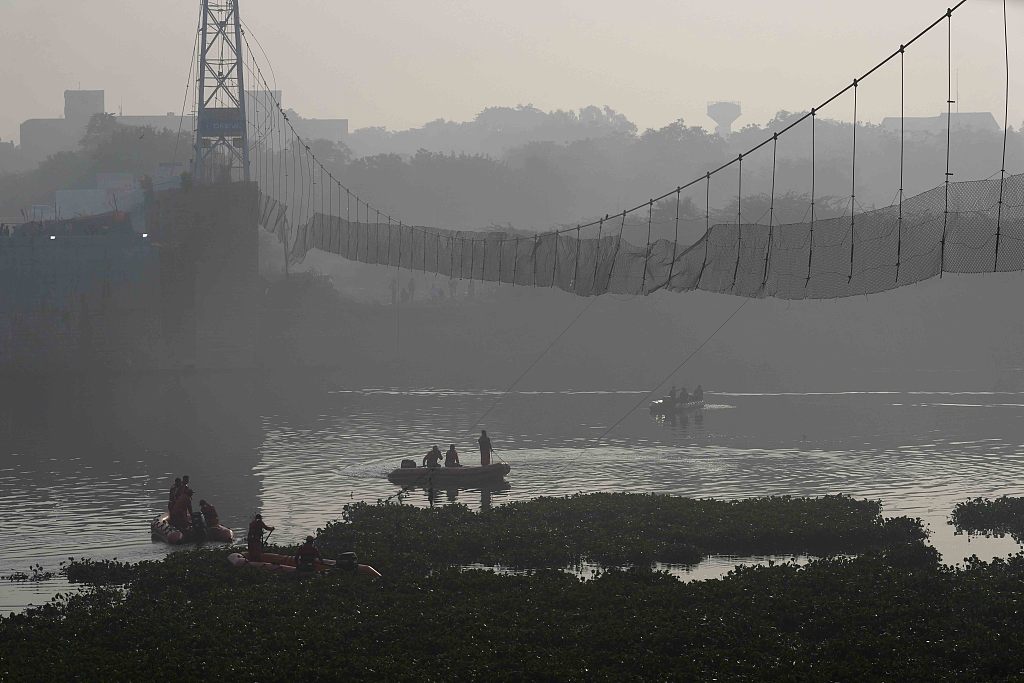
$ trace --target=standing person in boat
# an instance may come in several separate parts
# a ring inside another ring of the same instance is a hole
[[[192,491],[183,487],[179,493],[170,511],[170,519],[171,525],[186,534],[191,530],[191,499]]]
[[[191,516],[192,509],[191,497],[194,493],[190,486],[189,487],[190,479],[189,475],[183,475],[181,482],[181,487],[179,491],[179,495],[187,493],[188,503],[188,511]]]
[[[490,456],[494,449],[488,436],[486,430],[482,430],[481,435],[478,441],[479,443],[481,459],[481,466],[490,466]]]
[[[307,536],[303,545],[299,547],[294,557],[296,569],[299,571],[311,572],[315,570],[315,561],[323,559],[319,550],[314,544],[315,540],[313,536]]]
[[[440,467],[440,462],[443,456],[438,446],[434,445],[431,450],[427,452],[422,461],[423,466],[433,468]]]
[[[703,401],[703,391],[702,387],[699,383],[693,394],[693,400],[698,402]]]
[[[205,500],[200,500],[200,509],[207,527],[219,526],[219,517],[215,507],[210,504]]]
[[[684,387],[679,391],[678,402],[679,404],[684,405],[688,404],[691,400],[691,399],[685,387]]]
[[[445,467],[461,467],[456,449],[454,444],[451,444],[449,449],[445,454]]]
[[[177,477],[169,491],[168,502],[168,511],[170,513],[176,500],[182,484],[182,478]]]
[[[248,559],[251,561],[259,561],[262,557],[264,543],[263,530],[272,532],[276,527],[268,526],[263,522],[261,514],[256,514],[252,522],[249,523],[247,538]]]

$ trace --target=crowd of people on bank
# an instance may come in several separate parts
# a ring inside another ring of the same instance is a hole
[[[448,451],[443,454],[436,444],[424,456],[422,462],[423,467],[440,468],[442,457],[444,461],[444,467],[463,467],[459,459],[459,455],[454,444],[450,444]],[[481,462],[481,466],[487,466],[491,464],[490,458],[494,450],[486,430],[482,430],[478,441],[480,452]]]

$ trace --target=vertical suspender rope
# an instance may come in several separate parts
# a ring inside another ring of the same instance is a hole
[[[767,246],[766,251],[763,278],[761,286],[763,290],[766,287],[773,241],[775,185],[776,183],[777,147],[778,133],[773,134],[773,160],[772,169],[771,192],[769,212],[769,229]]]
[[[399,269],[402,267],[402,255],[403,229],[403,225],[401,221],[399,221],[397,230],[398,234],[398,263],[396,267]]]
[[[651,250],[651,242],[653,211],[653,198],[649,202],[649,214],[647,240],[645,255],[644,267],[641,286],[641,295],[646,295],[646,278]]]
[[[559,231],[554,231],[554,237],[553,262],[551,279],[549,287],[554,287],[556,279],[557,266],[558,260],[558,243]]]
[[[539,242],[539,235],[535,235],[532,256],[531,260],[532,264],[533,282],[533,286],[537,287],[537,266]]]
[[[900,125],[900,172],[898,218],[897,225],[898,229],[897,238],[897,253],[895,275],[895,283],[898,287],[901,263],[903,215],[904,185],[905,153],[905,45],[900,45],[900,80],[901,102]]]
[[[597,278],[601,256],[601,245],[603,237],[603,223],[608,219],[608,215],[607,215],[599,221],[599,229],[596,244],[594,269],[591,286],[591,294],[595,294],[597,291]]]
[[[695,288],[700,289],[701,282],[703,274],[706,268],[708,256],[711,235],[710,216],[710,185],[711,173],[706,171],[706,201],[705,224],[705,231],[704,238],[705,248],[704,255],[700,271],[697,280]]]
[[[422,229],[423,237],[423,251],[422,268],[422,272],[425,273],[426,271],[426,261],[427,239],[427,233],[426,229]]]
[[[576,228],[576,240],[575,249],[576,247],[575,261],[573,279],[573,294],[577,293],[578,273],[579,258],[581,249],[580,230],[579,224]]]
[[[617,239],[615,252],[614,252],[605,288],[605,293],[611,291],[611,284],[612,276],[617,259],[620,250],[626,215],[625,209],[622,214],[619,234]]]
[[[499,237],[498,246],[498,275],[497,280],[499,285],[502,284],[502,265],[504,245],[504,239]]]
[[[448,237],[448,244],[450,260],[449,269],[449,278],[453,281],[455,277],[454,264],[454,250],[455,252],[454,244],[455,236],[450,234]]]
[[[388,237],[387,244],[387,264],[385,265],[392,266],[391,256],[392,250],[391,244],[392,240],[392,218],[388,215],[388,224],[387,233]]]
[[[518,263],[519,247],[519,238],[517,237],[514,242],[514,260],[512,280],[512,286],[514,287],[516,284]]]
[[[375,249],[376,263],[381,264],[379,231],[380,223],[380,213],[379,209],[375,209],[376,214],[375,229]]]
[[[731,287],[734,292],[738,273],[738,268],[740,261],[742,250],[742,220],[741,216],[742,198],[742,166],[743,154],[739,154],[738,159],[738,189],[737,220],[737,238],[736,257],[733,278]]]
[[[351,191],[346,187],[346,218],[347,236],[346,257],[352,259],[351,243],[352,233],[353,232],[351,220]]]
[[[666,290],[670,286],[673,276],[675,263],[678,251],[678,232],[679,226],[680,198],[681,188],[677,186],[675,201],[675,212],[674,233],[672,259],[670,265],[668,276],[665,285]]]
[[[470,267],[470,272],[469,279],[475,279],[475,245],[477,240],[470,238],[470,250],[471,254]]]
[[[435,254],[435,277],[440,274],[439,270],[439,266],[441,238],[440,232],[436,233]]]
[[[815,146],[816,108],[811,108],[811,185],[810,208],[810,219],[808,249],[808,260],[807,275],[805,281],[805,289],[809,284],[812,273],[813,245],[815,218]]]
[[[1007,17],[1006,0],[1003,0],[1004,45],[1006,74],[1006,87],[1004,105],[1004,131],[1002,151],[1002,162],[1000,176],[1000,187],[998,203],[997,224],[994,265],[994,271],[998,271],[998,262],[1001,233],[1001,221],[1003,210],[1004,187],[1006,171],[1006,154],[1008,125],[1009,72],[1009,63],[1008,40]]]
[[[945,246],[948,226],[949,204],[949,187],[951,174],[950,169],[950,155],[952,100],[951,39],[951,23],[952,9],[946,13],[947,23],[947,129],[946,162],[944,192],[943,230],[940,245],[940,269],[939,274],[940,279],[945,269]]]
[[[851,210],[850,225],[850,270],[847,282],[851,282],[854,272],[855,225],[856,206],[855,199],[856,169],[856,155],[857,121],[858,87],[858,80],[854,78],[853,83],[854,110],[853,115],[852,171],[851,172],[851,202],[850,206]]]

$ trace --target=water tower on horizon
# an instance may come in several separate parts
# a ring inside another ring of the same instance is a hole
[[[717,101],[713,102],[709,102],[707,108],[707,115],[717,123],[716,132],[721,138],[727,138],[731,133],[731,127],[733,123],[741,114],[741,107],[739,102],[729,101]]]

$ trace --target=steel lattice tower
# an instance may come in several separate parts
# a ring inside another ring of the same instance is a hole
[[[193,174],[197,182],[211,182],[233,180],[249,181],[249,155],[245,101],[243,48],[238,0],[203,0],[198,57],[197,108]]]

